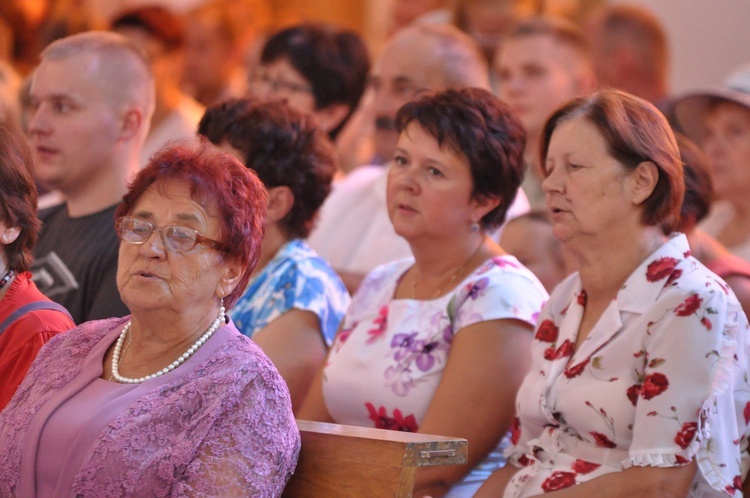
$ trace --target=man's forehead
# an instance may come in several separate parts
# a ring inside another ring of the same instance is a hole
[[[93,54],[77,54],[58,59],[43,60],[32,75],[30,91],[31,96],[35,98],[56,98],[69,97],[90,98],[105,86],[108,79],[106,73],[100,70],[99,59]],[[61,73],[66,77],[60,77]]]
[[[506,40],[496,55],[495,67],[502,67],[507,65],[521,63],[525,64],[552,65],[568,63],[575,55],[573,48],[561,43],[557,43],[551,35],[543,34],[534,34]]]
[[[424,82],[437,73],[435,60],[438,56],[438,47],[426,36],[412,36],[396,40],[385,48],[372,71],[373,76],[391,81],[414,82]]]

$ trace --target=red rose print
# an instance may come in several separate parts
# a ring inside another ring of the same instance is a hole
[[[574,346],[571,341],[566,339],[562,345],[560,346],[556,352],[558,358],[570,356],[573,354]]]
[[[517,417],[515,417],[510,428],[511,442],[513,445],[517,445],[520,439],[521,432],[520,419]]]
[[[576,484],[575,474],[571,472],[554,471],[542,484],[542,488],[545,493],[567,488]]]
[[[671,275],[679,261],[677,259],[669,257],[665,257],[654,261],[648,265],[646,277],[649,282],[655,282],[663,279]]]
[[[739,475],[738,475],[734,477],[733,482],[735,489],[740,490],[742,489],[743,485],[742,481],[742,477]]]
[[[526,467],[532,463],[532,460],[527,457],[529,456],[523,455],[522,456],[518,458],[518,464],[522,466],[522,467]]]
[[[681,465],[687,464],[691,461],[687,459],[680,455],[676,455],[676,463],[677,463]]]
[[[681,430],[677,434],[674,439],[675,443],[679,445],[681,448],[686,449],[692,441],[694,437],[697,430],[697,423],[693,422],[687,422],[683,424]]]
[[[613,448],[617,447],[617,445],[609,439],[606,435],[596,432],[589,432],[594,437],[596,445],[600,447]]]
[[[588,364],[590,359],[588,357],[586,360],[576,365],[568,367],[564,372],[564,374],[568,379],[573,378],[581,374],[585,369]]]
[[[697,294],[693,294],[687,298],[675,309],[675,314],[678,316],[689,316],[693,314],[698,310],[702,303],[702,299]]]
[[[374,343],[377,339],[381,337],[385,331],[387,326],[388,309],[388,305],[383,305],[380,310],[377,317],[373,320],[374,327],[366,332],[370,336],[365,343],[370,344]]]
[[[627,396],[633,405],[636,406],[638,396],[641,394],[642,386],[641,384],[636,384],[628,388],[626,392]]]
[[[641,395],[644,399],[649,400],[667,390],[669,383],[668,378],[663,374],[656,371],[655,373],[649,374],[645,377],[641,390]]]
[[[566,339],[562,345],[555,350],[554,347],[547,348],[544,353],[544,358],[550,361],[565,357],[571,356],[573,352],[573,345],[571,341]]]
[[[750,423],[750,402],[748,402],[745,407],[743,412],[745,421],[746,424]]]
[[[377,411],[372,403],[368,402],[365,405],[369,413],[369,417],[374,423],[376,428],[383,429],[407,432],[417,432],[418,426],[415,416],[412,414],[405,417],[399,409],[394,409],[393,417],[388,417],[386,408],[382,405]]]
[[[577,303],[581,306],[585,306],[587,301],[587,294],[584,288],[577,297]]]
[[[557,339],[559,330],[558,328],[552,320],[545,320],[539,325],[534,339],[544,342],[554,343]]]
[[[701,322],[708,331],[711,331],[712,329],[712,324],[708,317],[703,316],[705,317],[701,318]]]
[[[600,467],[600,464],[597,464],[578,459],[574,463],[572,468],[576,474],[587,474],[595,470]]]
[[[681,269],[677,269],[670,274],[668,279],[665,285],[669,285],[671,284],[682,276],[682,271]]]

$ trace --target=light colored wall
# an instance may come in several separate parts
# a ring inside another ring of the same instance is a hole
[[[672,62],[671,75],[672,94],[677,94],[693,89],[713,85],[719,85],[732,70],[741,64],[750,63],[750,1],[746,0],[611,0],[612,3],[629,4],[639,4],[651,10],[662,20],[670,37],[671,57]]]

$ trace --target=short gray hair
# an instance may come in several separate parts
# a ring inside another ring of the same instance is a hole
[[[402,34],[411,31],[418,35],[433,39],[436,50],[430,54],[425,54],[426,57],[432,56],[436,68],[443,77],[446,88],[476,87],[490,89],[488,65],[479,45],[473,38],[452,25],[424,24],[416,24],[402,30]]]

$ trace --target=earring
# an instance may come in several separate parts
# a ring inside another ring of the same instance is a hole
[[[478,232],[480,228],[479,222],[473,221],[470,226],[472,232]]]

